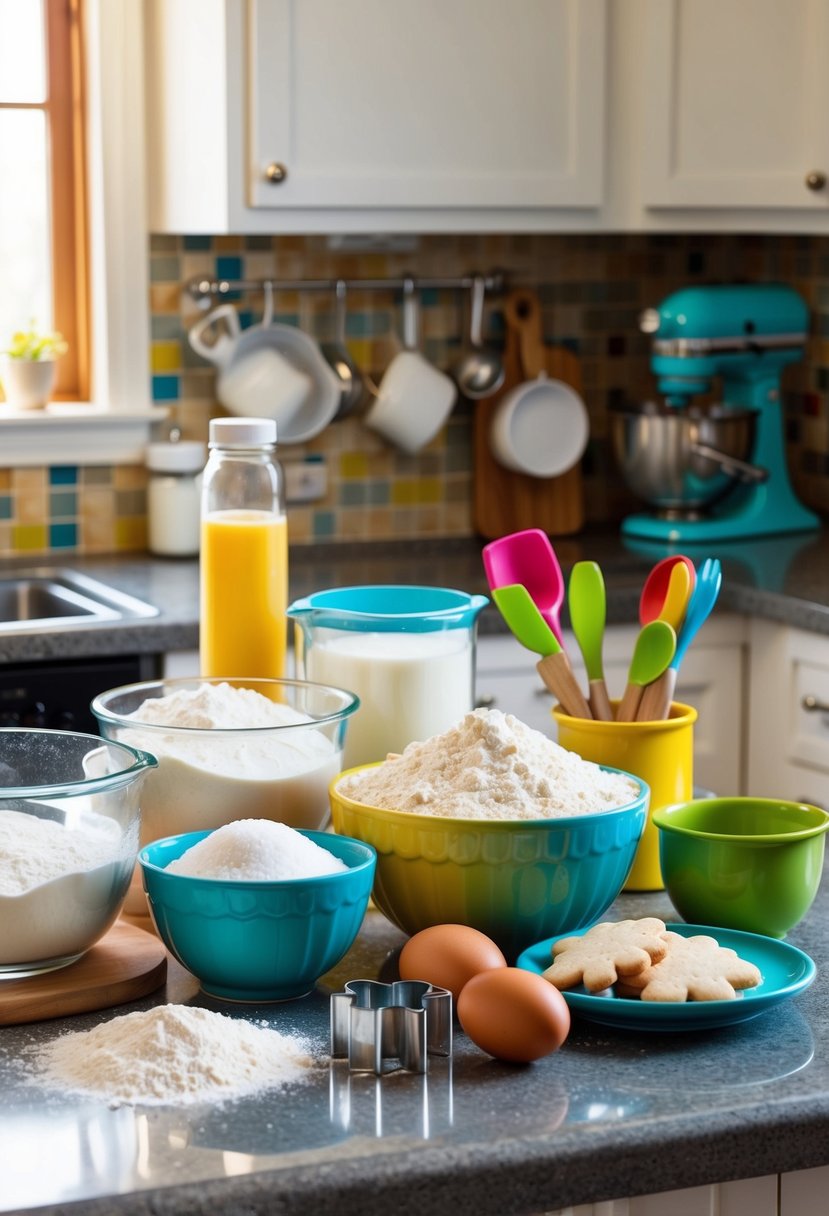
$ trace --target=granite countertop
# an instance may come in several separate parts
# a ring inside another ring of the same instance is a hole
[[[195,649],[198,644],[198,561],[139,557],[72,558],[50,567],[70,566],[158,607],[158,617],[85,626],[0,633],[0,663],[125,654],[146,654]],[[723,560],[724,581],[717,611],[754,615],[818,633],[829,634],[829,531],[718,545],[699,552],[699,560],[714,554]],[[291,600],[332,586],[391,582],[448,586],[474,593],[488,591],[480,555],[483,541],[462,539],[356,543],[297,547],[291,549],[289,576]],[[666,547],[628,540],[614,531],[596,531],[554,541],[565,574],[577,560],[590,559],[600,562],[607,583],[609,624],[635,622],[642,583],[649,568],[669,551]],[[480,632],[501,632],[506,629],[498,611],[490,604],[479,617]],[[5,559],[0,566],[0,575],[33,566],[19,559]]]
[[[356,945],[310,997],[274,1006],[244,1007],[244,1015],[310,1038],[321,1066],[309,1085],[224,1105],[188,1107],[118,1107],[30,1087],[22,1082],[24,1052],[64,1031],[88,1029],[104,1018],[169,1000],[197,1004],[239,1016],[241,1010],[200,997],[192,977],[172,963],[168,983],[155,997],[112,1011],[0,1030],[0,1211],[66,1214],[79,1204],[86,1216],[172,1216],[219,1211],[290,1216],[367,1216],[389,1212],[419,1216],[426,1210],[483,1216],[531,1215],[573,1205],[829,1164],[829,881],[825,881],[816,903],[788,940],[814,957],[818,970],[814,985],[794,999],[730,1029],[671,1033],[619,1031],[577,1021],[560,1052],[525,1067],[498,1063],[476,1049],[456,1026],[454,1059],[432,1059],[427,1076],[396,1072],[379,1079],[328,1061],[328,997],[349,979],[396,976],[396,950],[405,938],[378,912],[370,912]],[[610,919],[652,914],[671,920],[672,910],[664,893],[623,894],[607,914]]]
[[[479,1216],[537,1213],[570,1205],[829,1164],[829,879],[825,879],[814,908],[789,937],[818,963],[818,979],[802,996],[739,1026],[707,1032],[663,1034],[614,1031],[579,1022],[561,1052],[528,1067],[512,1067],[488,1059],[458,1031],[453,1065],[436,1060],[426,1078],[399,1073],[377,1080],[328,1063],[328,996],[350,978],[394,975],[395,953],[404,937],[377,912],[370,913],[354,949],[311,997],[282,1005],[245,1008],[244,1014],[310,1037],[322,1066],[309,1086],[220,1107],[119,1108],[32,1088],[24,1082],[26,1049],[65,1030],[88,1029],[104,1017],[165,1001],[189,1002],[238,1013],[199,996],[194,978],[172,963],[168,983],[154,998],[105,1013],[0,1029],[0,1212],[40,1209],[56,1216],[78,1203],[85,1213],[180,1215],[208,1211],[359,1216],[391,1210],[420,1216],[423,1206]],[[198,567],[195,561],[99,558],[70,564],[158,606],[156,619],[41,634],[0,635],[0,662],[191,649],[197,645]],[[829,541],[821,532],[719,549],[726,573],[719,610],[751,614],[829,635]],[[348,583],[421,582],[485,592],[479,541],[301,548],[291,553],[291,596]],[[583,557],[598,560],[606,573],[610,622],[633,622],[644,572],[664,551],[634,551],[617,536],[596,533],[555,542],[564,570]],[[622,895],[607,916],[674,915],[665,893]],[[481,616],[481,630],[501,630],[500,614],[489,608]]]

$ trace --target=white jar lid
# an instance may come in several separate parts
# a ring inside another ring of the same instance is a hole
[[[197,473],[203,469],[206,461],[206,448],[203,443],[195,441],[180,441],[178,442],[160,442],[147,445],[146,452],[146,463],[148,470],[160,472]]]
[[[277,425],[275,420],[270,418],[255,418],[234,417],[211,419],[209,423],[209,445],[252,447],[277,443]]]

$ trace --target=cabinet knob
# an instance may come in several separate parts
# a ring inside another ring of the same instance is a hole
[[[829,704],[823,701],[811,694],[805,694],[801,700],[801,708],[807,712],[817,712],[822,714],[829,713]]]
[[[819,191],[824,189],[827,183],[827,175],[821,171],[810,171],[805,178],[805,183],[808,189],[812,191]]]
[[[266,168],[264,172],[265,179],[272,184],[280,184],[286,180],[288,173],[287,167],[283,164],[279,162],[272,162]]]

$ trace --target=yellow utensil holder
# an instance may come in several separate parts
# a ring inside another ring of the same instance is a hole
[[[694,725],[698,716],[695,708],[673,701],[668,719],[651,722],[622,722],[572,718],[556,706],[552,712],[558,728],[558,741],[561,746],[592,762],[627,771],[649,784],[651,793],[647,823],[624,889],[634,891],[660,890],[664,888],[659,861],[658,832],[650,817],[657,808],[690,799],[693,794]],[[615,712],[618,701],[612,703]]]

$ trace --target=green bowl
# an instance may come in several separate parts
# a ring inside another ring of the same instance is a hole
[[[767,798],[727,797],[692,800],[653,811],[652,820],[659,832],[659,851],[663,882],[674,906],[684,921],[736,929],[781,938],[803,918],[815,898],[822,873],[826,832],[829,827],[829,813],[812,805]]]

